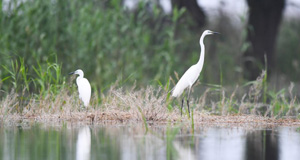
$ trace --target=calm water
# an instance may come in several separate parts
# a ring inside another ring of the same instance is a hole
[[[253,159],[258,160],[262,159],[283,160],[300,160],[300,133],[297,128],[281,127],[270,129],[262,129],[254,130],[239,128],[201,127],[195,128],[194,134],[191,134],[191,129],[184,127],[159,126],[151,127],[146,135],[143,126],[135,125],[126,126],[108,125],[93,125],[89,126],[71,125],[65,125],[62,127],[48,126],[36,124],[29,126],[20,126],[0,128],[0,159],[7,160],[12,160],[16,159],[20,160],[57,159],[69,160],[78,159],[120,159],[127,160],[148,159],[152,160],[163,159],[176,159],[227,160],[232,160]]]

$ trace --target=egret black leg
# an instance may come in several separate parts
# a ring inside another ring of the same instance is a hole
[[[188,95],[187,100],[187,102],[189,117],[190,115],[189,102],[190,97],[191,87],[189,87]]]
[[[182,115],[182,111],[184,102],[184,98],[182,99],[181,110],[181,117]]]
[[[189,116],[190,116],[190,115],[189,102],[189,100],[187,100],[187,104]]]

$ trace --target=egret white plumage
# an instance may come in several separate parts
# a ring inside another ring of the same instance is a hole
[[[193,85],[196,81],[198,78],[203,67],[204,61],[205,51],[205,47],[203,41],[206,35],[216,34],[220,34],[218,32],[214,32],[209,30],[205,30],[200,38],[199,42],[201,50],[200,57],[198,63],[191,66],[183,75],[178,82],[174,88],[172,92],[172,96],[175,97],[179,97],[186,88],[188,88],[188,94],[187,101],[188,111],[190,115],[189,102],[189,101],[191,89]],[[184,97],[182,100],[181,111],[181,116],[182,114],[182,110],[184,101]]]
[[[90,99],[91,95],[91,86],[89,82],[85,77],[84,79],[84,72],[80,69],[77,70],[73,72],[69,73],[69,75],[75,74],[79,75],[76,79],[76,83],[78,87],[79,97],[83,102],[83,103],[86,108],[89,104]]]

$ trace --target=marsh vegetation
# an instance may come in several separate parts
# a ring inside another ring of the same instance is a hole
[[[150,11],[146,3],[142,3],[133,11],[123,9],[118,0],[105,2],[95,1],[80,2],[68,1],[28,1],[21,3],[12,0],[7,10],[2,10],[0,33],[1,92],[0,109],[3,122],[11,120],[31,119],[53,119],[70,120],[91,118],[96,121],[107,120],[115,120],[119,121],[130,120],[145,122],[153,121],[160,122],[175,121],[188,118],[186,114],[183,118],[178,116],[179,111],[179,101],[170,97],[170,91],[181,75],[191,64],[196,63],[199,56],[198,39],[203,30],[194,28],[194,22],[190,19],[181,17],[187,10],[174,8],[171,15],[164,14],[160,8],[154,5]],[[201,115],[218,116],[241,116],[248,115],[274,119],[283,118],[299,119],[298,84],[290,81],[298,81],[298,59],[296,53],[300,52],[297,43],[299,39],[299,20],[288,20],[283,23],[279,35],[279,39],[277,47],[278,55],[278,64],[274,74],[269,77],[266,66],[261,67],[261,75],[254,81],[248,81],[243,78],[242,54],[250,45],[244,42],[247,30],[237,27],[230,23],[223,28],[225,22],[217,20],[206,26],[213,30],[222,32],[222,36],[205,42],[207,46],[207,54],[203,72],[193,91],[193,97],[191,101],[193,113],[193,119],[201,121]],[[82,67],[92,86],[92,99],[88,110],[82,110],[74,82],[74,78],[66,76],[69,72]],[[219,19],[231,19],[225,15],[220,15]],[[245,17],[240,17],[240,22],[245,25]]]

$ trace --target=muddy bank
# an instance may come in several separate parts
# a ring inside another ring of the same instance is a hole
[[[35,114],[31,113],[20,115],[22,114],[2,115],[1,114],[0,118],[3,124],[33,123],[32,122],[57,124],[64,123],[72,123],[99,124],[103,124],[110,125],[121,124],[119,125],[127,124],[142,123],[147,122],[148,125],[153,125],[160,124],[158,125],[171,124],[180,124],[192,125],[193,122],[195,126],[223,126],[227,127],[234,126],[247,126],[251,127],[260,126],[270,127],[275,126],[300,126],[300,120],[292,117],[287,117],[278,119],[260,116],[252,115],[229,115],[227,116],[211,115],[198,112],[195,112],[193,116],[193,120],[186,115],[180,116],[180,113],[176,112],[165,113],[163,118],[139,115],[134,112],[129,112],[113,110],[111,111],[104,112],[96,111],[82,112],[78,112],[55,114],[43,113],[45,114]]]

